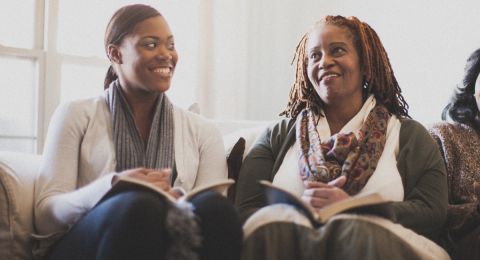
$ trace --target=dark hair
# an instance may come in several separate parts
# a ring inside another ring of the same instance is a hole
[[[445,120],[447,113],[452,120],[458,123],[463,123],[471,126],[476,129],[480,129],[480,117],[476,101],[474,96],[475,90],[475,82],[480,73],[480,49],[476,49],[468,58],[464,69],[464,73],[462,81],[458,84],[456,86],[448,104],[442,111],[442,119]]]
[[[107,26],[105,34],[104,42],[105,50],[108,56],[108,44],[120,45],[125,36],[129,35],[134,29],[137,24],[149,18],[161,15],[159,11],[152,7],[147,5],[139,4],[132,5],[128,5],[121,8],[114,13]],[[108,88],[111,82],[112,82],[118,78],[112,66],[110,66],[105,77],[104,84],[104,89]]]
[[[395,77],[387,54],[376,32],[367,24],[355,17],[331,16],[327,16],[315,24],[314,29],[321,25],[333,25],[348,29],[353,35],[355,47],[359,54],[361,67],[365,74],[365,83],[369,85],[367,91],[374,94],[378,102],[386,107],[389,112],[399,117],[409,117],[408,112],[408,105],[401,94],[401,90]],[[323,103],[317,93],[308,79],[307,70],[307,66],[308,58],[306,52],[306,46],[310,32],[309,30],[302,38],[297,46],[295,55],[292,64],[296,61],[296,78],[289,95],[289,100],[286,109],[279,115],[284,115],[292,118],[296,118],[300,111],[308,106],[319,116]]]

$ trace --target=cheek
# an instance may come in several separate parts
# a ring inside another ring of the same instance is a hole
[[[179,57],[177,52],[175,51],[176,52],[172,52],[171,57],[172,55],[172,59],[175,64],[178,62]]]
[[[318,71],[314,65],[309,63],[308,65],[307,63],[307,74],[308,78],[312,84],[317,82],[317,78],[316,76],[318,73]]]

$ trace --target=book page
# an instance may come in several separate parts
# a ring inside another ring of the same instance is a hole
[[[324,223],[330,218],[336,214],[343,212],[347,210],[366,206],[388,202],[380,194],[375,192],[373,193],[360,194],[344,200],[336,202],[321,209],[317,210],[297,196],[282,188],[278,187],[267,181],[260,181],[260,183],[265,189],[265,193],[267,201],[267,204],[283,203],[291,205],[296,208],[315,224],[315,222]]]
[[[347,199],[336,202],[321,209],[317,213],[317,217],[320,222],[323,223],[336,214],[342,212],[346,210],[351,209],[358,207],[376,204],[387,202],[379,193],[375,192],[372,193],[360,194],[351,197]]]
[[[205,191],[209,190],[218,192],[222,194],[226,191],[228,187],[235,183],[235,181],[231,179],[224,180],[219,182],[210,184],[200,187],[195,188],[189,192],[185,194],[177,200],[174,196],[158,187],[150,183],[136,178],[126,177],[122,177],[118,179],[118,180],[107,193],[104,197],[109,196],[122,191],[134,188],[146,188],[156,192],[175,204],[178,201],[189,201],[195,196]]]

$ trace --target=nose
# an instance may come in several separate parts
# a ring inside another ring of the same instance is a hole
[[[334,64],[333,57],[331,55],[325,54],[322,58],[319,63],[320,69],[326,69],[330,67]]]
[[[171,60],[173,56],[171,51],[165,46],[161,46],[160,48],[159,46],[156,56],[157,58],[163,60]]]

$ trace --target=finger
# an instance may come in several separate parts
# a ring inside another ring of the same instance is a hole
[[[333,180],[328,183],[329,185],[334,186],[339,188],[343,187],[343,186],[346,182],[346,178],[345,176],[341,176]]]
[[[334,187],[325,183],[312,181],[304,181],[304,186],[306,189],[317,188],[329,188]]]
[[[163,190],[164,191],[168,192],[172,189],[171,188],[168,182],[162,181],[156,181],[154,182],[150,182],[150,183],[159,188]]]
[[[302,196],[302,200],[304,201],[313,207],[317,209],[320,209],[327,205],[330,202],[326,199],[322,198],[311,197],[307,196]]]
[[[306,189],[303,194],[306,196],[313,197],[328,199],[330,196],[329,190],[331,190],[331,188],[316,188],[312,189]]]
[[[165,177],[170,177],[171,174],[172,176],[172,170],[170,169],[164,168],[166,169],[154,170],[150,171],[149,175],[150,174],[154,174]]]

